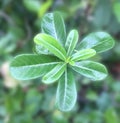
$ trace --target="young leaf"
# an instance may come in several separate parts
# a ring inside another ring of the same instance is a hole
[[[84,76],[96,81],[96,80],[100,80],[104,79],[107,75],[107,71],[104,65],[101,64],[96,62],[90,61],[82,61],[77,63],[75,63],[77,64],[72,67],[73,69],[74,70],[79,73],[83,75]]]
[[[41,45],[48,49],[49,51],[59,58],[63,60],[67,59],[66,58],[66,51],[65,50],[59,43],[56,39],[49,35],[41,33],[42,34],[37,34],[34,39],[34,41],[37,45]]]
[[[43,77],[42,81],[47,84],[53,83],[54,82],[59,79],[64,72],[66,67],[66,63],[62,63],[62,62],[58,64],[54,67],[54,68]]]
[[[103,52],[108,50],[112,48],[114,45],[114,40],[113,39],[108,33],[104,32],[95,32],[97,33],[92,33],[83,39],[80,43],[78,47],[79,50],[84,49],[88,49],[92,48],[92,49],[96,50],[97,53]]]
[[[48,34],[52,36],[57,40],[64,46],[65,45],[66,37],[66,32],[65,25],[63,19],[60,14],[61,13],[55,12],[54,13],[50,13],[46,14],[45,15],[42,20],[41,24],[42,32]]]
[[[67,40],[65,46],[65,47],[67,51],[67,56],[71,55],[71,54],[73,51],[77,43],[78,39],[78,34],[77,30],[73,30],[69,32],[71,33],[68,34]]]
[[[56,95],[56,105],[58,108],[59,109],[62,111],[70,111],[73,107],[75,104],[77,96],[75,81],[75,79],[71,70],[70,69],[66,69],[65,72],[61,77],[59,81],[59,82]]]
[[[46,55],[37,55],[27,54],[25,55],[20,55],[14,58],[14,59],[11,63],[10,69],[11,73],[16,79],[23,80],[27,80],[36,78],[41,76],[45,74],[56,66],[56,64],[60,63],[61,61],[55,57],[54,56]]]
[[[96,53],[97,52],[93,49],[86,49],[78,51],[74,54],[73,53],[71,60],[74,61],[84,60],[89,58],[95,55]]]

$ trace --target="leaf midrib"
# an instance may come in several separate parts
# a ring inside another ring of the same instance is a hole
[[[91,48],[93,49],[97,46],[102,44],[108,40],[109,39],[105,39],[105,40],[98,43],[96,42]],[[81,40],[81,44],[85,41],[82,42]],[[97,35],[96,38],[98,39]],[[101,40],[100,38],[99,40]],[[109,40],[111,40],[110,38]],[[87,46],[87,48],[88,48],[88,47]]]
[[[55,30],[54,30],[56,38],[57,39],[61,42],[59,38],[58,37],[57,33],[55,32],[57,32],[56,29],[55,20],[53,15],[53,23],[54,21],[53,25],[55,26]],[[66,35],[65,27],[64,22],[62,17],[60,15],[60,17],[62,21],[64,34]],[[62,45],[63,45],[63,44],[62,43]]]
[[[70,50],[73,43],[74,37],[73,37],[69,47],[68,46],[67,55],[70,55],[70,52],[73,52],[71,51]],[[74,35],[73,34],[73,36],[74,36]]]
[[[65,107],[65,104],[66,100],[65,102],[66,98],[65,99],[66,96],[66,92],[67,88],[66,90],[67,86],[67,70],[65,70],[65,89],[63,102],[63,106]]]
[[[85,57],[89,55],[89,53],[87,53],[81,54],[77,53],[70,59],[75,60],[82,58],[81,59],[81,60],[85,58],[82,57]]]
[[[54,14],[53,17],[53,24],[55,28],[54,29],[55,38],[58,39],[58,37],[56,31],[56,27],[54,18]]]
[[[87,70],[94,72],[95,71],[95,72],[99,72],[105,75],[103,72],[90,69],[82,66],[79,66],[75,65],[75,67],[81,68]],[[73,65],[73,67],[74,67],[74,66]]]
[[[51,65],[61,63],[63,62],[53,62],[51,63],[47,63],[41,64],[29,65],[21,66],[15,67],[17,66],[13,66],[11,67],[17,68],[30,67],[37,67],[47,65]]]
[[[61,67],[59,68],[60,69],[56,71],[54,75],[52,75],[52,77],[57,74],[66,65],[66,63],[63,63],[63,65],[61,65]],[[62,62],[61,62],[62,63]]]
[[[93,47],[94,49],[97,45],[98,46],[104,43],[104,42],[108,41],[108,39],[106,39],[105,40],[98,43],[96,46],[96,43]],[[112,39],[109,39],[109,41],[110,40]],[[108,43],[109,42],[107,42],[107,43]]]

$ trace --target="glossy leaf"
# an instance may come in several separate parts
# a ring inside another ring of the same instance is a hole
[[[55,12],[54,13],[50,13],[46,14],[45,15],[42,20],[41,24],[42,32],[43,32],[52,36],[64,46],[65,45],[66,37],[66,31],[63,19],[60,14],[61,13]]]
[[[58,108],[59,109],[62,111],[70,111],[73,107],[75,104],[77,96],[75,81],[75,79],[71,70],[70,69],[66,69],[65,73],[62,75],[59,81],[59,82],[56,95],[56,105]]]
[[[34,42],[38,45],[44,46],[46,48],[52,53],[58,57],[59,58],[63,60],[67,59],[66,58],[66,52],[64,48],[58,43],[60,42],[57,42],[57,40],[51,36],[46,34],[41,33],[41,34],[36,35],[34,39]]]
[[[92,49],[96,50],[97,53],[103,52],[108,50],[112,48],[114,45],[114,40],[113,39],[108,33],[104,32],[95,32],[97,33],[92,33],[83,39],[80,43],[78,47],[79,50],[84,49],[88,49],[92,48]]]
[[[79,73],[83,75],[84,76],[96,81],[96,80],[100,80],[104,79],[107,75],[107,71],[104,65],[101,64],[96,62],[90,61],[80,61],[82,62],[77,62],[76,65],[75,65],[71,68],[74,68],[72,69]]]
[[[66,63],[60,63],[58,64],[49,72],[43,77],[42,81],[47,84],[53,83],[54,82],[58,80],[64,72],[66,68]]]
[[[56,63],[57,65],[60,61],[60,60],[53,56],[47,55],[37,55],[28,54],[24,55],[20,55],[14,58],[15,59],[11,62],[11,66],[10,69],[11,73],[16,79],[23,80],[27,80],[36,78],[41,76],[45,74],[56,66]]]
[[[95,55],[96,53],[96,51],[92,49],[87,49],[78,51],[74,54],[73,53],[71,60],[74,61],[84,60],[89,58]]]
[[[67,54],[68,56],[71,55],[77,43],[78,39],[78,34],[77,30],[73,30],[69,32],[71,33],[68,34],[67,40],[65,45],[66,51],[67,49]]]

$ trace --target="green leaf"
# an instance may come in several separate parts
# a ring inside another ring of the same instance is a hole
[[[53,83],[54,82],[58,80],[64,72],[66,67],[66,63],[60,63],[58,64],[49,72],[43,77],[42,81],[47,84]]]
[[[51,53],[47,50],[47,49],[40,45],[35,45],[34,48],[34,52],[37,54],[46,54],[46,55]]]
[[[91,48],[95,50],[96,50],[97,53],[103,52],[108,50],[112,48],[114,45],[114,40],[113,39],[108,33],[104,32],[95,32],[97,33],[92,33],[83,39],[80,43],[78,47],[79,50],[84,49],[91,49]]]
[[[76,101],[77,95],[75,81],[75,79],[71,70],[70,69],[66,69],[65,72],[61,77],[59,81],[59,82],[56,95],[56,105],[58,108],[59,109],[62,111],[70,111],[74,106]]]
[[[79,73],[86,77],[87,77],[95,81],[104,79],[107,75],[107,71],[104,65],[101,64],[96,62],[90,61],[80,61],[82,62],[78,62],[72,67],[73,69],[74,70]]]
[[[67,59],[66,58],[66,51],[65,50],[59,43],[56,39],[49,35],[41,33],[42,34],[37,34],[34,39],[34,41],[37,45],[41,45],[48,49],[49,51],[59,58],[63,60]]]
[[[73,51],[77,43],[78,39],[78,34],[77,30],[73,30],[69,32],[71,33],[68,34],[67,40],[65,46],[65,47],[67,51],[67,56],[71,55],[71,54]]]
[[[54,13],[50,13],[46,14],[45,15],[42,20],[41,24],[42,32],[43,32],[52,36],[64,46],[65,45],[66,37],[66,32],[65,25],[63,19],[60,14],[61,13],[55,12]]]
[[[41,55],[25,54],[27,55],[23,54],[25,55],[20,55],[14,58],[12,62],[11,61],[10,70],[11,74],[17,79],[22,80],[27,80],[36,78],[41,76],[45,74],[56,66],[56,64],[57,64],[62,61],[60,61],[60,60],[53,56],[47,55]]]
[[[87,49],[78,51],[74,54],[73,53],[71,60],[74,61],[84,60],[89,58],[95,55],[96,53],[97,52],[93,49]]]

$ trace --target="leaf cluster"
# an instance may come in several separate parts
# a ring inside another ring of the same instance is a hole
[[[34,37],[35,49],[35,54],[27,54],[19,55],[15,57],[11,64],[10,70],[12,75],[16,78],[21,80],[25,80],[34,79],[40,77],[42,77],[42,81],[46,84],[50,84],[58,81],[58,85],[56,95],[56,106],[62,111],[70,111],[73,107],[75,104],[77,97],[77,93],[76,89],[74,71],[78,73],[95,81],[102,80],[107,76],[107,71],[105,66],[99,63],[88,60],[87,59],[92,57],[98,53],[100,53],[106,51],[110,49],[114,46],[114,41],[113,39],[108,33],[104,32],[100,32],[92,33],[90,34],[86,37],[77,45],[77,44],[79,37],[78,31],[74,29],[70,31],[68,35],[66,35],[66,30],[65,25],[63,19],[59,13],[57,12],[53,12],[55,13],[49,13],[44,16],[41,23],[42,33],[38,34]]]

